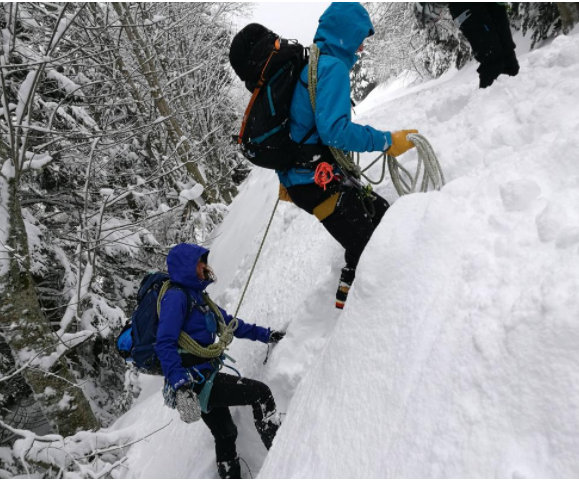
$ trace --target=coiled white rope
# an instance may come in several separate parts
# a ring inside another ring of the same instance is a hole
[[[399,163],[396,157],[388,155],[387,160],[389,170],[393,184],[398,194],[401,196],[417,192],[417,186],[422,175],[422,179],[419,192],[423,193],[428,191],[430,186],[434,190],[440,190],[445,184],[445,180],[443,172],[437,157],[434,152],[431,145],[425,137],[419,134],[409,134],[407,137],[416,147],[418,154],[418,162],[414,176]]]

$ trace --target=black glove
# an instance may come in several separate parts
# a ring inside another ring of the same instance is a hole
[[[276,344],[283,339],[286,333],[282,331],[277,331],[273,330],[275,331],[271,331],[268,341],[268,344]]]
[[[197,394],[192,390],[191,386],[181,386],[176,393],[176,408],[180,415],[182,421],[189,424],[198,421],[201,417],[201,408]]]

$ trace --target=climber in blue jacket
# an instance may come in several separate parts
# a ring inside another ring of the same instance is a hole
[[[375,33],[368,13],[361,4],[353,2],[337,2],[331,4],[319,19],[319,24],[314,40],[321,53],[318,64],[315,115],[312,108],[308,87],[308,65],[303,69],[292,99],[290,115],[290,129],[292,139],[300,144],[300,165],[307,165],[311,168],[298,167],[278,172],[279,179],[293,202],[299,207],[316,216],[327,230],[345,249],[346,265],[343,269],[336,297],[336,307],[343,308],[360,257],[367,243],[389,206],[388,202],[377,194],[371,194],[372,209],[363,205],[364,199],[360,187],[341,174],[328,147],[357,152],[385,151],[394,156],[400,155],[415,146],[405,136],[410,133],[417,133],[416,129],[393,132],[378,130],[370,126],[357,124],[351,121],[350,71],[357,60],[357,53],[362,52],[364,40]],[[331,182],[321,186],[317,180],[316,169],[325,162],[335,176]],[[374,211],[373,218],[367,211]]]
[[[168,270],[172,285],[179,287],[169,289],[162,298],[155,350],[159,358],[166,380],[177,393],[177,408],[181,414],[187,407],[186,402],[191,390],[197,394],[201,392],[205,383],[220,366],[219,358],[207,359],[183,352],[177,344],[182,330],[202,347],[207,347],[215,343],[218,330],[216,315],[206,301],[203,292],[216,278],[208,264],[209,251],[201,246],[183,243],[172,248],[167,257]],[[236,449],[237,429],[230,414],[229,406],[252,405],[256,427],[266,448],[270,448],[279,426],[279,417],[273,396],[268,386],[258,381],[219,372],[215,375],[209,397],[207,413],[202,413],[202,419],[209,428],[215,439],[218,473],[223,478],[240,478],[240,467]],[[285,333],[258,326],[237,319],[237,327],[234,332],[234,337],[274,344],[282,339]],[[217,306],[226,325],[230,325],[234,318]],[[184,406],[178,405],[183,400]]]

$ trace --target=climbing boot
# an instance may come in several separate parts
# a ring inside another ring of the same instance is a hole
[[[263,443],[267,450],[271,448],[273,441],[279,428],[281,424],[281,414],[276,412],[275,412],[270,415],[258,423],[256,421],[256,427],[259,434],[261,438]]]
[[[484,59],[477,70],[479,74],[479,88],[482,89],[490,87],[503,71],[504,67],[504,63],[502,58],[496,58],[496,56],[488,57]]]
[[[504,60],[504,65],[502,73],[506,74],[510,76],[515,76],[519,73],[520,67],[518,61],[514,52],[509,53]]]
[[[223,461],[217,462],[218,473],[221,479],[241,479],[241,474],[240,461],[238,457],[230,461]]]
[[[348,296],[349,291],[354,279],[355,275],[355,269],[346,267],[342,269],[339,286],[336,295],[336,302],[335,306],[339,309],[343,309]]]

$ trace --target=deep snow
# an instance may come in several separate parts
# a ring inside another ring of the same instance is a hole
[[[579,211],[579,34],[555,39],[552,44],[520,57],[522,70],[517,78],[502,77],[489,89],[479,91],[474,64],[435,81],[393,93],[392,86],[378,89],[358,108],[358,122],[385,129],[418,128],[434,146],[449,182],[441,191],[398,198],[388,181],[376,190],[393,203],[365,251],[345,310],[341,314],[333,306],[343,251],[313,217],[286,203],[280,203],[239,317],[274,329],[287,328],[287,336],[273,351],[264,367],[265,345],[237,339],[230,351],[243,375],[267,381],[286,416],[269,456],[257,438],[249,408],[232,409],[239,428],[238,450],[255,476],[268,478],[479,477],[579,477]],[[162,405],[161,379],[142,376],[143,392],[134,407],[108,430],[130,428],[137,437],[171,422],[164,430],[130,448],[125,465],[112,473],[117,477],[150,478],[216,478],[212,437],[202,422],[191,426],[179,422],[177,414]],[[220,280],[210,293],[233,314],[278,193],[274,173],[255,169],[235,200],[213,244],[210,259]],[[400,161],[412,167],[415,154],[406,154]]]

